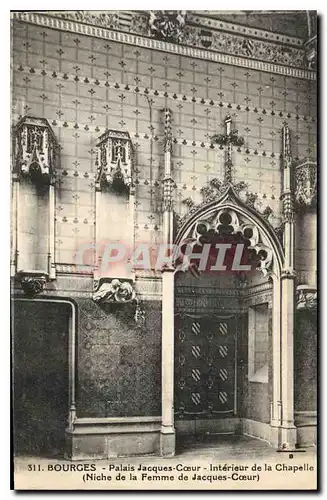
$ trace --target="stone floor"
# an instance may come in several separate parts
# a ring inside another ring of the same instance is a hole
[[[131,457],[94,461],[72,462],[60,458],[48,457],[19,456],[15,458],[15,489],[100,490],[133,490],[140,489],[163,490],[179,490],[183,489],[196,490],[214,489],[233,490],[266,489],[316,489],[316,448],[311,448],[290,452],[279,452],[263,441],[245,436],[226,435],[195,436],[177,439],[176,456],[171,458],[163,458],[156,456]]]

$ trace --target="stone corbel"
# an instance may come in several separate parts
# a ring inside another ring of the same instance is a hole
[[[136,293],[133,286],[133,281],[128,279],[121,280],[116,278],[100,278],[100,280],[95,283],[95,290],[93,294],[93,300],[100,304],[119,304],[130,303],[136,300]]]
[[[296,309],[298,310],[315,311],[317,308],[317,289],[313,287],[306,285],[298,285],[296,289]]]
[[[33,297],[37,295],[42,293],[44,290],[49,277],[47,273],[39,271],[32,270],[30,271],[20,271],[17,276],[18,280],[20,281],[21,287],[25,294],[29,297]]]
[[[141,301],[137,298],[133,280],[129,279],[105,278],[101,278],[94,282],[93,300],[108,312],[123,312],[125,320],[129,316],[133,316],[135,323],[138,328],[144,327],[145,323],[145,310]],[[128,307],[127,311],[124,306]]]
[[[310,208],[315,206],[316,202],[317,194],[317,163],[309,158],[303,158],[295,164],[295,196],[296,204],[300,207]]]

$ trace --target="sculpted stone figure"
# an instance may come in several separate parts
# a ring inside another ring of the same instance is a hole
[[[123,303],[130,302],[134,300],[136,296],[135,290],[133,288],[132,284],[126,281],[122,282],[118,279],[114,279],[108,283],[103,283],[98,290],[94,293],[93,298],[94,302],[107,303]]]
[[[176,42],[180,42],[182,38],[183,34],[183,29],[185,25],[186,11],[150,11],[149,24],[149,29],[151,36],[155,36],[167,41]]]

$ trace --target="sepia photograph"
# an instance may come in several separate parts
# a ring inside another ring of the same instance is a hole
[[[11,398],[13,490],[223,490],[317,490],[318,353],[319,349],[317,301],[317,160],[318,20],[317,10],[19,10],[10,12],[11,183]]]

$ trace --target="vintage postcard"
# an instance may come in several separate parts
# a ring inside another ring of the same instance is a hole
[[[13,489],[21,490],[317,490],[317,483],[317,140],[317,11],[237,11],[177,10],[67,11],[11,11],[11,16],[12,196],[11,226]]]

